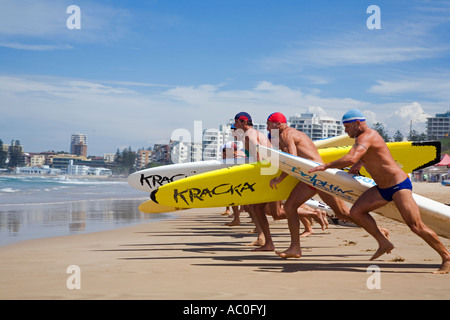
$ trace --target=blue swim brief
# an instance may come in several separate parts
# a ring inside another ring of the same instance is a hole
[[[407,179],[400,183],[391,187],[384,189],[382,189],[377,186],[378,189],[382,197],[387,201],[392,201],[393,199],[393,194],[398,191],[403,189],[407,189],[412,190],[412,185],[411,181],[408,177]]]

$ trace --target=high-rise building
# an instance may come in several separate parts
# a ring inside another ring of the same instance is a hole
[[[72,134],[71,139],[70,149],[70,153],[75,155],[87,157],[87,136],[84,134]]]
[[[436,140],[442,139],[450,135],[450,110],[443,114],[438,114],[434,117],[427,118],[427,138],[431,140]]]
[[[329,117],[322,117],[317,114],[311,113],[306,113],[299,115],[291,116],[288,121],[289,125],[294,128],[305,133],[312,141],[317,140],[325,138],[334,137],[341,135],[345,133],[344,127],[339,120],[336,120]]]

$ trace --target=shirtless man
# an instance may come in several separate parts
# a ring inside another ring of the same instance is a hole
[[[229,141],[222,146],[222,158],[225,159],[230,159],[245,158],[245,155],[243,151],[239,150],[237,145],[234,141]],[[239,226],[240,224],[240,215],[241,209],[237,206],[231,206],[233,213],[233,220],[230,222],[224,224],[227,226]],[[230,208],[228,205],[225,212],[221,215],[229,215],[230,213]],[[235,129],[234,125],[230,128],[233,130]]]
[[[272,240],[269,225],[266,214],[272,215],[275,221],[276,220],[285,218],[282,209],[280,200],[273,202],[250,205],[248,207],[250,216],[251,216],[256,226],[258,237],[256,241],[251,244],[255,246],[260,246],[254,251],[274,251],[275,247]],[[257,160],[261,160],[256,150],[256,145],[261,145],[271,147],[271,143],[267,137],[257,130],[253,128],[252,119],[248,113],[244,112],[240,112],[235,117],[235,126],[237,130],[241,129],[244,134],[244,148],[246,152],[246,156]],[[321,224],[323,230],[325,224],[324,223],[321,214],[316,211],[310,210],[306,210],[306,208],[299,208],[300,204],[296,209],[297,217],[297,221],[299,218],[299,214],[306,217],[302,222],[307,226],[311,224],[306,218],[314,219]],[[304,237],[313,232],[307,228],[308,232],[303,235]],[[297,237],[299,236],[297,232]]]
[[[349,211],[344,201],[309,186],[300,181],[292,191],[284,205],[284,210],[287,216],[291,240],[290,247],[285,251],[276,253],[283,258],[300,258],[302,253],[300,244],[299,231],[299,221],[297,213],[297,209],[309,199],[317,193],[322,199],[334,212],[339,219],[345,220],[353,222],[350,216]],[[268,117],[267,126],[270,131],[278,130],[279,134],[279,148],[284,152],[322,163],[322,159],[315,145],[309,137],[302,132],[288,126],[284,115],[278,112],[272,114]],[[288,174],[284,172],[279,176],[270,182],[270,186],[274,188],[286,178]]]
[[[367,126],[364,115],[358,110],[352,109],[343,116],[345,131],[350,137],[356,139],[355,144],[348,154],[335,161],[313,168],[308,172],[323,171],[329,168],[341,168],[353,166],[351,172],[357,172],[363,165],[377,184],[362,194],[351,208],[350,213],[353,219],[377,240],[379,247],[371,259],[372,260],[392,250],[394,246],[378,228],[375,219],[368,213],[393,201],[400,212],[405,222],[410,228],[415,233],[428,243],[432,248],[438,252],[442,259],[442,265],[435,273],[448,273],[450,269],[450,254],[434,232],[422,222],[419,209],[412,195],[412,184],[406,173],[397,165],[383,139],[377,132]]]
[[[240,136],[244,143],[244,149],[247,157],[256,160],[260,160],[259,156],[256,151],[256,145],[261,145],[271,147],[271,144],[267,137],[257,130],[253,128],[252,118],[247,112],[241,112],[235,115],[235,127],[237,132],[236,136]],[[260,203],[262,204],[247,205],[248,211],[252,219],[255,224],[258,237],[256,241],[251,245],[262,246],[267,242],[271,243],[271,239],[265,239],[260,226],[260,217],[265,215],[265,210],[266,206],[275,207],[275,204],[271,203]]]

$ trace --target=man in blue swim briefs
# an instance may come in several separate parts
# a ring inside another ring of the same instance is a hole
[[[412,195],[412,185],[408,176],[397,164],[393,158],[386,144],[378,132],[368,127],[363,114],[358,109],[352,109],[345,114],[342,119],[346,132],[351,138],[355,138],[355,143],[349,153],[338,160],[315,167],[309,172],[323,171],[329,168],[343,168],[352,166],[350,173],[357,173],[363,165],[378,185],[364,192],[351,208],[350,214],[355,222],[361,226],[377,240],[379,247],[371,259],[375,259],[385,253],[389,253],[395,246],[380,232],[375,221],[369,212],[381,207],[393,200],[405,222],[410,228],[415,233],[428,243],[432,248],[438,252],[442,259],[442,265],[435,273],[450,273],[450,253],[442,243],[434,232],[422,222],[419,209]]]

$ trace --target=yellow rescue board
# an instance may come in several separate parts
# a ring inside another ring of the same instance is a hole
[[[200,174],[173,182],[162,186],[151,194],[151,199],[160,204],[171,207],[186,208],[203,208],[262,203],[286,199],[299,180],[289,176],[274,189],[270,189],[270,181],[281,174],[281,170],[267,163],[255,163],[236,166]],[[387,144],[394,158],[403,170],[408,173],[440,161],[440,142],[421,143],[405,142],[395,142]],[[326,163],[337,159],[348,153],[352,146],[321,149],[318,151]],[[263,173],[272,168],[271,175]]]
[[[350,138],[347,134],[339,136],[330,138],[328,138],[319,140],[315,140],[314,143],[318,149],[334,147],[345,146],[351,146],[354,144],[355,140],[354,138]]]
[[[153,192],[151,196],[153,201],[168,206],[186,208],[204,208],[262,203],[282,200],[287,198],[290,193],[299,180],[291,176],[287,176],[285,180],[275,189],[271,189],[269,185],[271,180],[283,172],[277,168],[273,167],[267,162],[257,162],[259,163],[247,164],[221,169],[201,174],[180,180],[163,186]],[[275,174],[265,175],[261,175],[261,170],[270,168],[275,168]]]
[[[319,140],[314,141],[314,143],[318,149],[334,147],[349,146],[353,145],[354,140],[347,135],[341,135],[341,136]],[[141,204],[138,208],[141,212],[153,214],[160,213],[173,212],[181,209],[180,208],[168,206],[165,206],[158,204],[151,200],[149,200]],[[138,180],[131,178],[132,186],[139,186],[139,184],[133,180],[139,181]],[[333,151],[335,152],[338,150],[334,149]]]
[[[403,142],[394,142],[386,143],[394,159],[401,168],[408,174],[436,163],[440,156],[441,147],[440,142],[433,141],[429,142],[416,142],[407,141]],[[351,147],[348,146],[344,147],[336,147],[323,149],[319,149],[319,152],[324,162],[325,163],[333,161],[347,154]],[[360,174],[367,177],[370,177],[369,173],[362,167]]]

